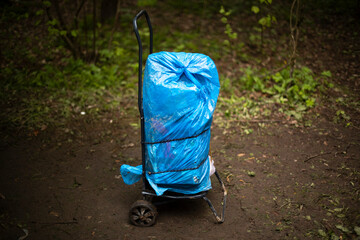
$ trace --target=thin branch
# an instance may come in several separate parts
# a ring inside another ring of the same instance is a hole
[[[74,19],[76,29],[78,29],[78,17],[82,8],[83,7],[85,2],[86,2],[86,0],[82,0],[82,1],[79,6],[76,12]]]
[[[74,221],[62,222],[39,222],[33,221],[29,223],[37,224],[50,225],[56,225],[60,224],[61,225],[74,224],[78,224],[78,221],[76,220],[72,220]]]
[[[286,64],[282,66],[267,73],[263,74],[257,77],[261,78],[265,78],[266,76],[273,75],[273,74],[281,71],[289,66],[289,63]]]
[[[280,206],[280,209],[284,207],[285,206],[290,204],[290,205],[294,203],[293,201],[286,201],[286,203],[284,203],[284,204]]]
[[[60,23],[60,25],[63,29],[67,31],[68,29],[67,30],[66,25],[62,17],[62,14],[61,14],[58,0],[54,0],[53,2],[54,2],[55,9],[58,19]]]
[[[76,12],[75,17],[76,18],[78,18],[79,15],[81,10],[84,5],[84,4],[86,1],[87,0],[83,0],[79,6]]]
[[[88,58],[88,28],[87,21],[86,12],[87,8],[86,10],[86,4],[84,8],[85,13],[84,16],[84,24],[85,36],[84,34],[85,42],[85,53],[84,53],[86,60],[85,58],[86,62]]]
[[[96,55],[96,51],[97,53],[96,46],[96,0],[93,0],[93,60],[95,63]]]
[[[78,56],[77,50],[76,49],[72,41],[68,37],[66,34],[64,35],[60,35],[61,37],[68,46],[69,49],[72,53],[75,58]],[[53,21],[54,18],[52,16],[50,12],[50,8],[48,7],[46,7],[46,12],[48,17],[50,21]],[[61,25],[57,24],[57,26],[58,30],[63,31],[65,30],[66,31]]]
[[[118,0],[117,3],[117,7],[114,23],[112,31],[110,37],[108,45],[108,48],[110,51],[111,47],[114,33],[117,28],[119,16],[120,16],[120,12],[121,0]]]
[[[327,152],[325,153],[318,154],[308,157],[308,158],[303,161],[306,162],[307,162],[312,159],[320,156],[331,154],[331,152]]]
[[[293,0],[293,1],[290,12],[290,35],[292,48],[292,52],[289,59],[290,71],[290,77],[292,77],[295,63],[296,53],[298,41],[299,33],[299,14],[300,4],[300,0]],[[295,5],[296,3],[295,18],[295,27],[293,24],[293,18]]]
[[[252,120],[232,120],[235,122],[252,123],[269,123],[282,122],[281,120],[265,119],[254,119]]]

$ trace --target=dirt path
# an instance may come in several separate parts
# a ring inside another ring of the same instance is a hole
[[[104,129],[96,123],[83,127],[93,129],[92,136],[97,136],[98,141],[91,137],[84,139],[74,137],[59,141],[52,140],[48,142],[49,136],[47,132],[2,146],[1,151],[0,181],[1,239],[16,239],[25,233],[20,229],[27,229],[29,233],[28,239],[230,239],[291,239],[320,238],[318,231],[333,232],[345,239],[346,234],[335,225],[347,227],[351,232],[359,223],[359,145],[360,135],[358,130],[346,128],[320,120],[318,124],[310,128],[297,128],[286,123],[266,124],[262,128],[254,126],[254,134],[242,136],[235,130],[230,134],[224,135],[221,129],[214,125],[212,136],[212,148],[216,166],[227,186],[229,193],[225,224],[218,225],[206,203],[201,200],[178,201],[158,207],[159,215],[157,224],[150,228],[140,229],[129,224],[127,215],[131,204],[141,198],[141,183],[130,186],[125,185],[119,175],[119,166],[124,163],[136,165],[140,162],[140,148],[137,132],[129,127],[129,122],[114,123]],[[208,195],[218,209],[221,199],[221,189],[213,178],[213,188]]]

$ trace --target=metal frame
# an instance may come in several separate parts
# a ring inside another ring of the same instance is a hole
[[[147,189],[149,185],[146,178],[145,165],[145,124],[142,100],[142,59],[143,51],[141,39],[138,31],[137,22],[138,18],[139,18],[143,15],[145,15],[149,30],[150,34],[150,55],[153,51],[153,33],[150,19],[148,14],[144,9],[137,14],[133,20],[133,25],[135,34],[138,42],[139,50],[139,56],[138,79],[138,106],[140,114],[141,124],[141,141],[142,163],[142,170],[143,190]]]
[[[141,10],[135,17],[133,20],[133,26],[136,37],[138,42],[139,50],[139,55],[138,88],[138,106],[140,114],[141,124],[141,140],[142,162],[142,173],[143,187],[142,194],[145,198],[148,197],[152,198],[157,196],[151,187],[146,178],[146,173],[145,168],[146,164],[145,155],[145,123],[142,99],[142,71],[143,49],[142,44],[137,25],[137,21],[140,17],[144,15],[146,19],[148,26],[150,34],[150,54],[153,53],[153,34],[151,22],[148,14],[145,10]],[[160,196],[162,197],[172,199],[204,199],[208,204],[216,219],[218,223],[223,223],[224,221],[226,204],[227,192],[226,188],[219,175],[215,170],[215,174],[222,188],[224,194],[222,203],[223,207],[221,216],[218,215],[213,205],[210,200],[206,197],[207,191],[201,192],[196,194],[182,195],[175,195],[167,194]]]

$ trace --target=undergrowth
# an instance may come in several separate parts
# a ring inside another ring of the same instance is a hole
[[[122,110],[126,99],[133,99],[135,105],[137,90],[137,43],[134,35],[130,30],[129,25],[133,16],[129,14],[124,14],[121,25],[121,32],[115,32],[111,48],[107,47],[112,26],[105,25],[99,28],[98,39],[96,43],[99,50],[96,63],[88,63],[83,60],[72,57],[58,37],[52,33],[48,33],[48,37],[37,38],[21,47],[27,51],[18,51],[21,55],[21,60],[14,58],[8,49],[2,52],[3,59],[2,63],[0,100],[4,110],[0,122],[2,126],[13,126],[31,129],[37,129],[52,125],[63,125],[71,119],[84,115],[97,115],[105,111]],[[324,72],[319,75],[314,74],[311,69],[304,67],[296,68],[291,78],[289,68],[285,68],[279,72],[271,73],[267,70],[254,67],[235,69],[235,77],[225,77],[220,69],[221,94],[219,98],[218,109],[219,117],[217,121],[222,127],[230,126],[234,121],[248,119],[256,119],[276,117],[292,117],[299,121],[303,118],[304,114],[316,105],[318,95],[331,86],[331,72]],[[185,32],[165,26],[158,27],[154,36],[154,51],[175,51],[198,52],[206,53],[216,62],[221,63],[228,60],[240,61],[244,60],[254,66],[261,61],[259,56],[250,58],[247,43],[235,35],[230,24],[230,20],[223,20],[226,24],[224,36],[208,37],[205,33],[201,33],[196,29]],[[148,42],[149,32],[144,22],[139,22],[139,27],[145,53],[143,59],[147,57]],[[24,30],[21,25],[23,20],[20,18],[14,22],[14,31]],[[39,20],[40,16],[33,13],[36,23],[33,27],[40,26]],[[228,13],[222,10],[218,17],[230,17]],[[42,23],[46,27],[48,23],[46,21]],[[346,115],[339,113],[340,118]],[[11,19],[4,17],[3,21]],[[25,13],[24,17],[29,18]]]
[[[271,115],[282,113],[288,116],[293,117],[297,120],[302,120],[305,113],[310,109],[315,107],[318,95],[326,91],[326,89],[333,86],[330,81],[331,73],[325,70],[321,75],[317,76],[307,67],[302,67],[295,70],[292,77],[290,77],[290,69],[286,68],[278,72],[272,74],[263,69],[261,71],[254,68],[249,67],[240,70],[240,78],[233,80],[223,77],[221,82],[223,91],[228,94],[220,98],[219,106],[224,114],[225,117],[233,119],[246,119],[263,117],[267,118]]]

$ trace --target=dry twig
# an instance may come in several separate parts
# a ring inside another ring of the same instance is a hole
[[[331,154],[331,152],[326,152],[324,153],[318,154],[311,156],[304,160],[304,162],[307,162],[312,159],[317,157],[329,154]]]

